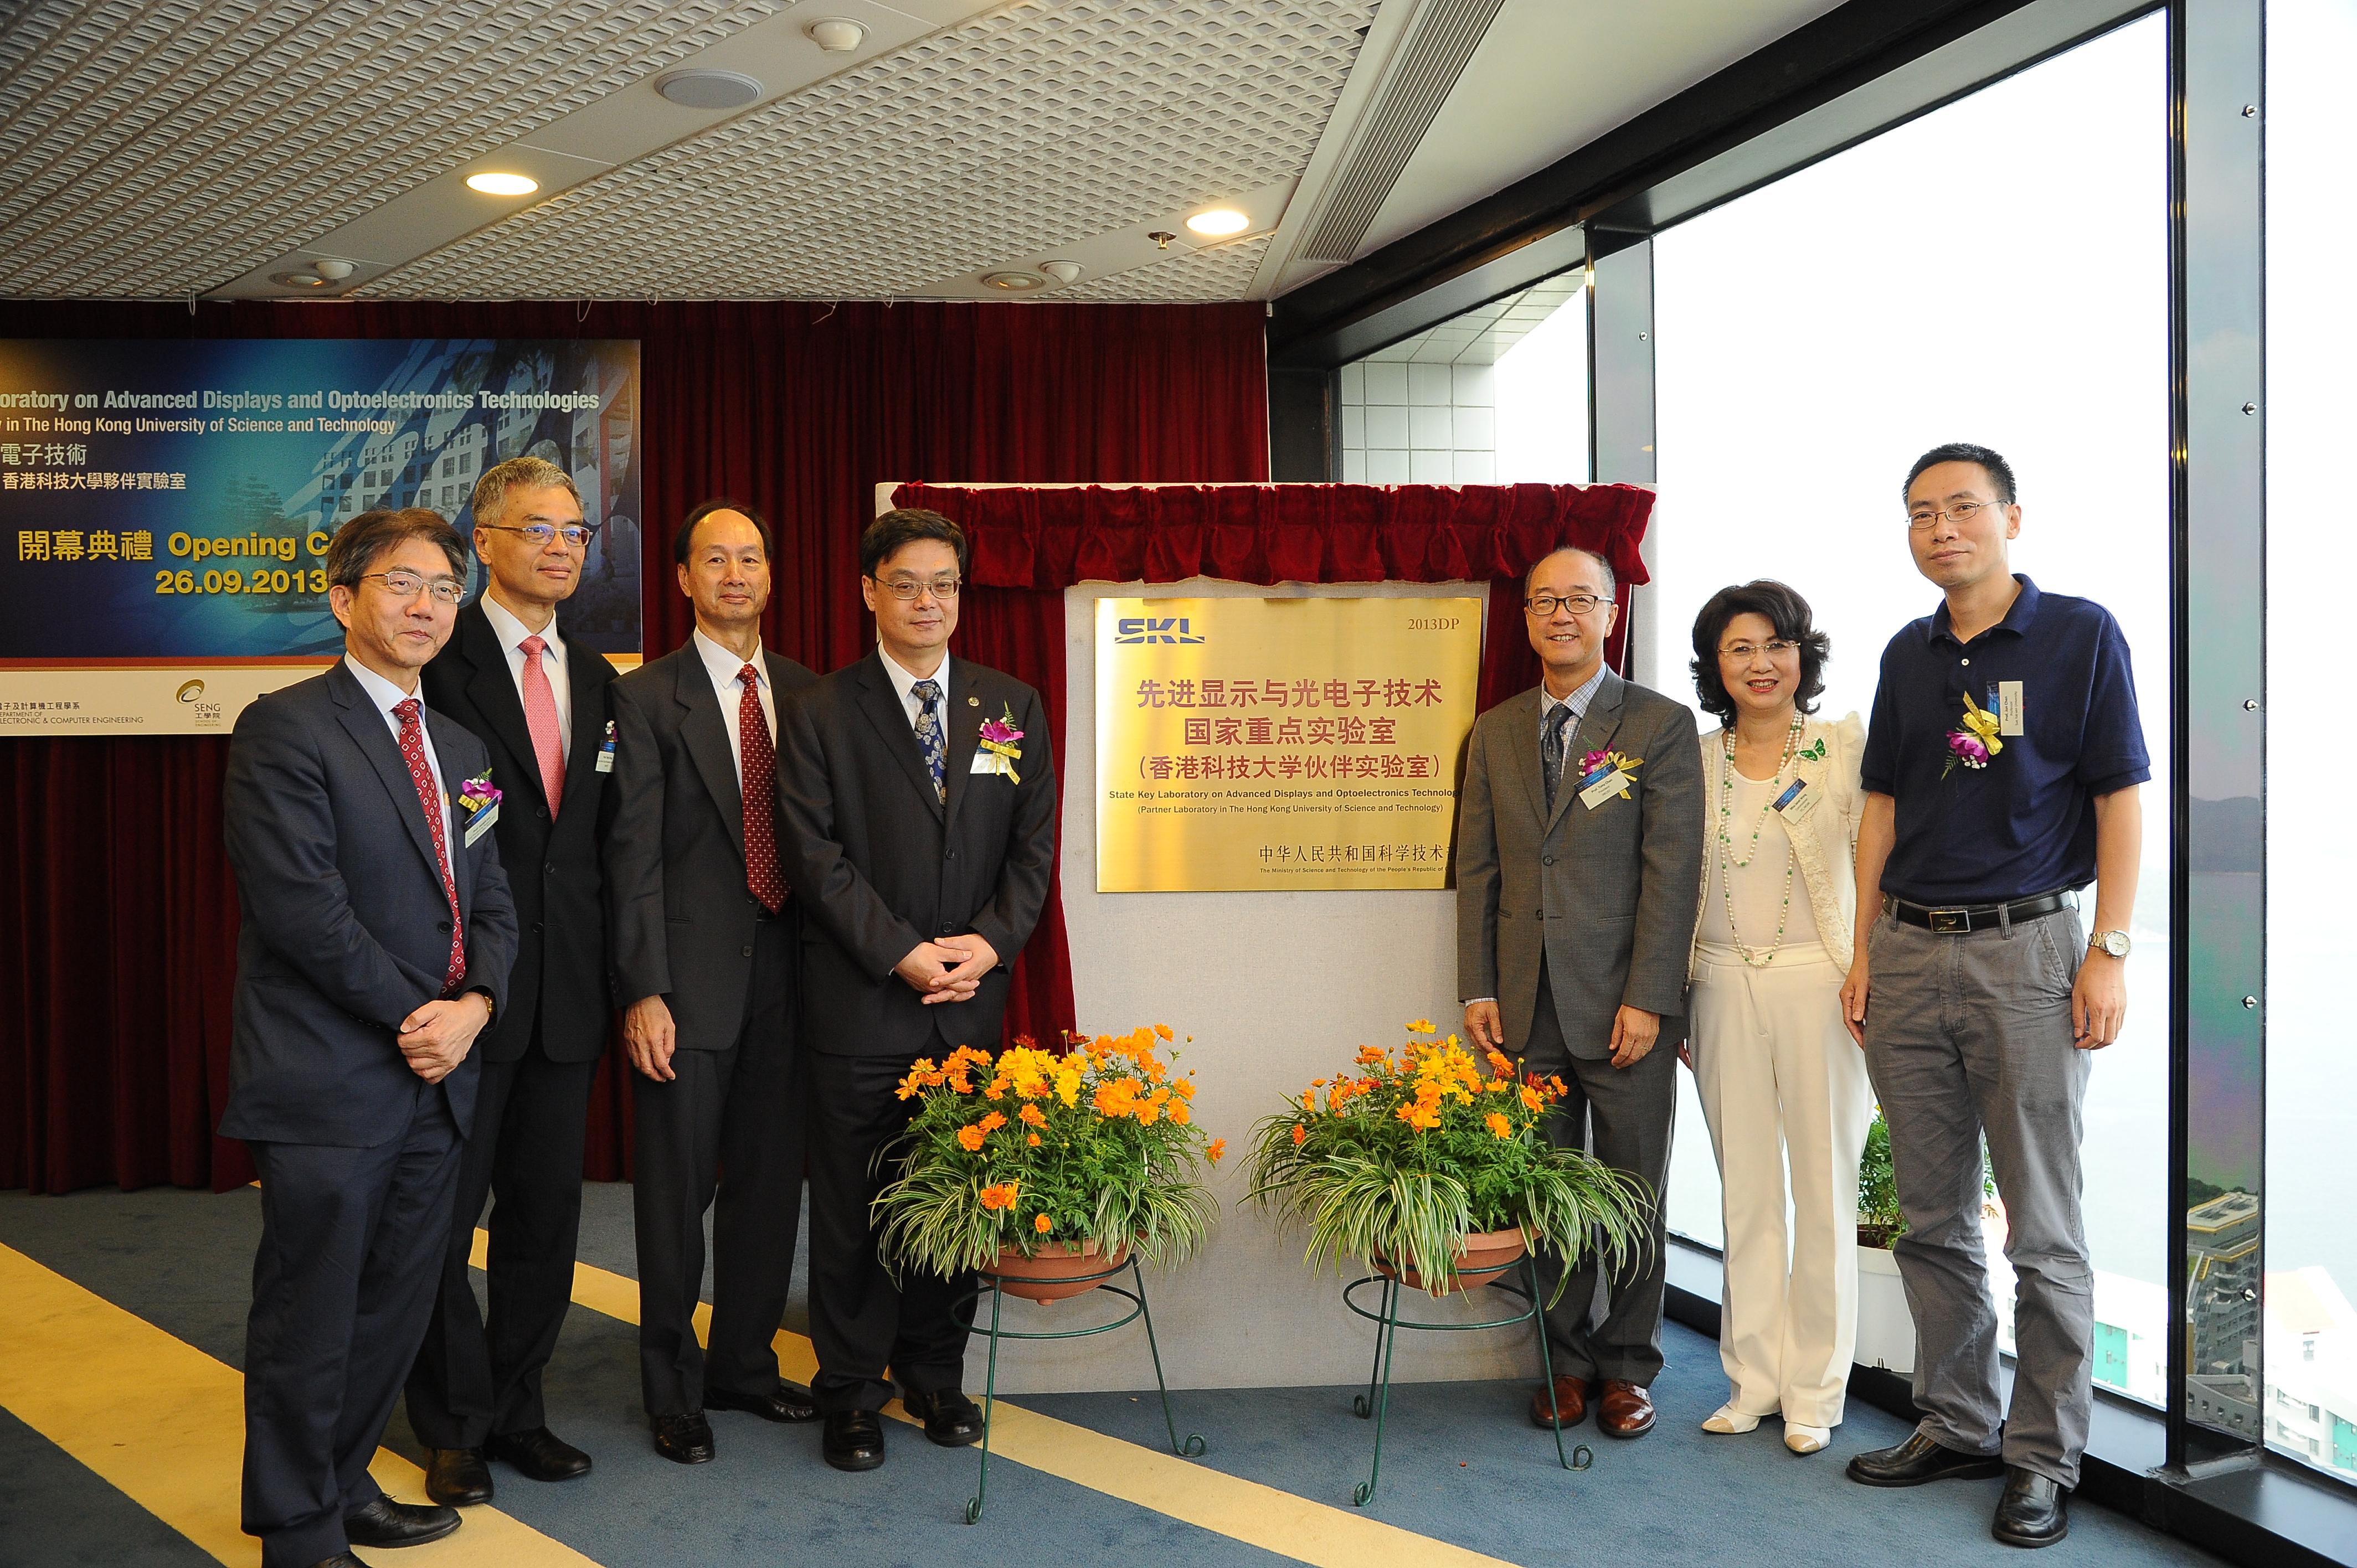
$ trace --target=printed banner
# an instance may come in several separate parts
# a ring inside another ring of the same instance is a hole
[[[158,734],[226,732],[247,701],[329,663],[344,640],[328,604],[324,553],[339,524],[375,507],[426,507],[471,534],[471,489],[484,468],[518,455],[541,456],[574,477],[594,534],[580,587],[565,608],[567,633],[629,665],[641,650],[640,364],[636,340],[215,340],[175,341],[0,340],[0,734]],[[480,592],[483,569],[472,563],[469,593]]]
[[[1100,892],[1440,887],[1446,886],[1460,752],[1475,715],[1482,605],[1479,598],[1247,598],[1099,599],[1096,628],[1097,887]]]

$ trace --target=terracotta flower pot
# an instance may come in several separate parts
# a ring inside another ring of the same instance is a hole
[[[1519,1225],[1497,1230],[1469,1233],[1459,1250],[1458,1262],[1437,1294],[1445,1294],[1489,1284],[1526,1256],[1527,1244]],[[1379,1274],[1398,1278],[1411,1289],[1425,1290],[1429,1288],[1415,1267],[1400,1268],[1379,1257],[1372,1262]]]
[[[1006,1294],[1037,1302],[1059,1301],[1083,1294],[1106,1282],[1102,1278],[1078,1279],[1074,1276],[1106,1275],[1127,1262],[1128,1247],[1125,1243],[1110,1260],[1104,1257],[1092,1239],[1076,1247],[1068,1243],[1049,1243],[1028,1258],[1011,1247],[1003,1250],[995,1266],[983,1270]]]

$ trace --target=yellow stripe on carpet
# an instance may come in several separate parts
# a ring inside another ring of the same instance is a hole
[[[1331,1507],[999,1401],[993,1411],[992,1454],[1105,1495],[1318,1568],[1512,1568],[1501,1561],[1389,1524],[1355,1511]],[[639,1320],[639,1285],[628,1278],[576,1262],[573,1300],[592,1311],[635,1325]],[[807,1383],[816,1369],[815,1353],[808,1337],[780,1331],[774,1341],[784,1377]],[[475,1267],[484,1266],[488,1236],[479,1228],[472,1252]],[[698,1330],[708,1337],[709,1304],[697,1312]],[[914,1425],[895,1402],[887,1413]]]
[[[13,1250],[0,1245],[0,1300],[9,1303],[8,1351],[0,1358],[0,1405],[223,1564],[251,1568],[260,1563],[261,1544],[238,1527],[243,1434],[242,1375],[236,1370]],[[468,1508],[461,1530],[441,1541],[401,1552],[404,1568],[598,1568],[593,1560],[488,1506]],[[424,1501],[422,1470],[395,1454],[380,1449],[370,1468],[381,1486],[402,1501]]]

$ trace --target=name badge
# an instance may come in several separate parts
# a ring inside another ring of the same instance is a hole
[[[1772,808],[1790,822],[1805,822],[1816,808],[1821,797],[1818,792],[1809,789],[1807,780],[1796,779],[1772,801]]]
[[[1999,720],[1999,736],[2017,738],[2024,734],[2024,709],[2023,682],[2019,681],[2005,681],[1996,683],[1996,699],[1991,705],[1996,710]]]
[[[1591,811],[1608,800],[1627,797],[1631,779],[1625,770],[1607,766],[1598,768],[1580,781],[1579,798],[1583,806]]]
[[[469,815],[465,825],[463,843],[466,847],[471,848],[482,835],[493,826],[499,816],[499,803],[493,800]]]
[[[616,722],[608,720],[604,739],[597,757],[594,770],[602,774],[610,774],[614,769],[617,749]]]

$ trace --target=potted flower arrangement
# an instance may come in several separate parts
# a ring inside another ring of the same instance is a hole
[[[1125,1036],[1075,1039],[1064,1054],[1039,1049],[1027,1038],[997,1055],[962,1046],[939,1065],[920,1059],[899,1087],[899,1098],[921,1102],[899,1146],[900,1169],[873,1204],[881,1257],[893,1269],[912,1265],[952,1275],[973,1269],[993,1277],[1007,1294],[1050,1301],[1082,1293],[1122,1266],[1132,1254],[1162,1265],[1181,1261],[1200,1247],[1217,1210],[1216,1201],[1198,1179],[1204,1162],[1217,1164],[1225,1142],[1208,1139],[1191,1116],[1192,1074],[1176,1078],[1157,1049],[1173,1032],[1158,1025]]]
[[[1542,1133],[1540,1121],[1566,1090],[1562,1080],[1516,1073],[1514,1063],[1496,1051],[1487,1052],[1488,1073],[1455,1035],[1437,1039],[1432,1023],[1417,1020],[1403,1050],[1360,1049],[1351,1070],[1315,1081],[1286,1110],[1256,1126],[1252,1197],[1308,1226],[1313,1266],[1361,1259],[1436,1297],[1495,1280],[1534,1246],[1544,1246],[1567,1262],[1598,1245],[1616,1262],[1642,1240],[1653,1199],[1643,1184],[1575,1150],[1555,1148]]]

